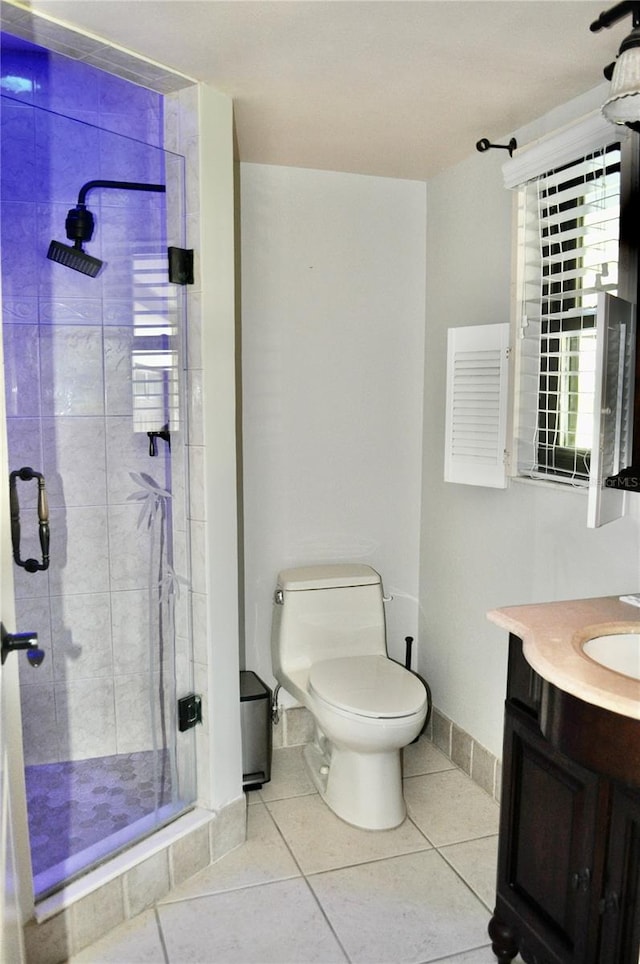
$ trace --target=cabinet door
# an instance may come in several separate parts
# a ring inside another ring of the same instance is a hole
[[[549,745],[531,719],[511,705],[507,705],[505,723],[505,754],[496,917],[508,925],[515,935],[523,957],[544,961],[586,964],[595,958],[595,947],[588,926],[595,848],[595,830],[599,796],[599,782],[596,775],[573,763]]]
[[[599,905],[602,923],[601,930],[599,964],[638,964],[640,952],[640,795],[616,786],[613,794],[604,891]]]

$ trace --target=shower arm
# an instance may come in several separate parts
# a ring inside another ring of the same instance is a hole
[[[92,277],[96,277],[103,265],[102,261],[85,252],[83,248],[83,242],[91,240],[94,228],[94,217],[86,205],[86,197],[88,192],[96,188],[106,188],[135,191],[165,193],[166,185],[124,181],[106,180],[99,179],[87,182],[80,189],[76,206],[68,211],[65,223],[67,240],[73,241],[73,248],[55,240],[51,241],[47,254],[48,259]]]
[[[161,193],[165,193],[166,189],[165,185],[134,182],[107,180],[93,180],[84,184],[79,191],[77,207],[86,207],[86,196],[88,192],[96,188],[105,188],[138,191]]]

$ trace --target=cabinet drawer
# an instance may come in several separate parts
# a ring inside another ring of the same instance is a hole
[[[510,633],[509,642],[507,700],[523,709],[537,720],[539,720],[542,691],[542,679],[531,667],[524,657],[522,639]]]

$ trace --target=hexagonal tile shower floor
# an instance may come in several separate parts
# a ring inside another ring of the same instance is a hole
[[[166,752],[145,751],[141,752],[49,764],[32,765],[25,767],[28,813],[33,873],[36,880],[56,866],[64,867],[79,865],[83,852],[89,853],[106,839],[121,839],[131,825],[156,812],[171,802],[171,774],[169,758]],[[89,859],[84,864],[95,862]]]

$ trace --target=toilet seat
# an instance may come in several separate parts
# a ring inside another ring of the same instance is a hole
[[[345,712],[368,718],[392,719],[412,716],[424,709],[426,694],[424,686],[416,676],[398,664],[383,655],[336,658],[312,664],[309,674],[308,690],[329,705]]]

